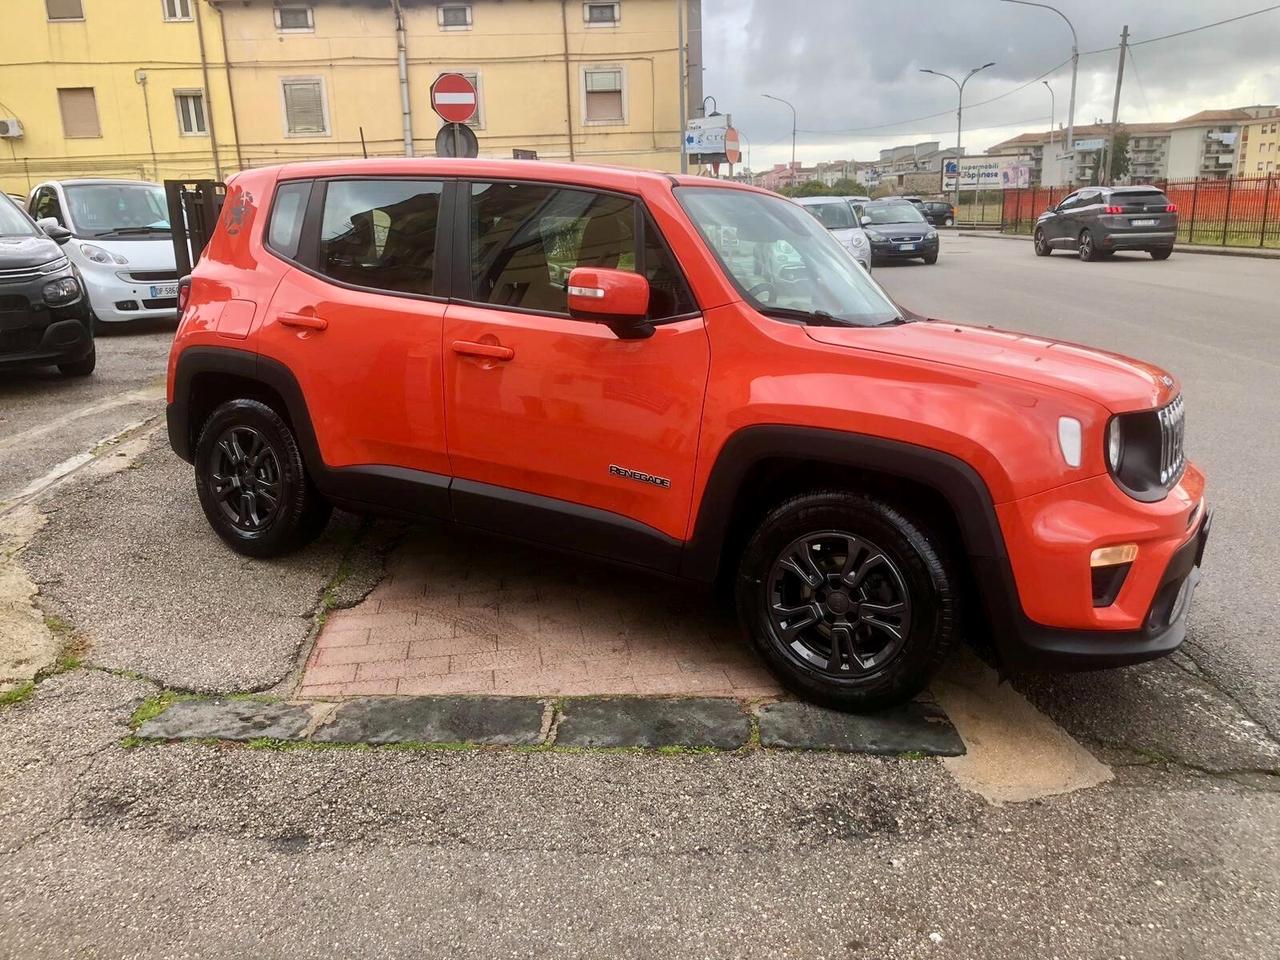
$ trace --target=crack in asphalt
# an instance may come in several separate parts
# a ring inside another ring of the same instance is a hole
[[[1198,649],[1194,641],[1186,640],[1178,652],[1185,656],[1195,669],[1190,671],[1175,654],[1168,659],[1180,669],[1199,680],[1232,705],[1246,718],[1260,730],[1267,741],[1280,751],[1280,732],[1273,731],[1266,722],[1257,716],[1234,695],[1227,690],[1192,653],[1192,649]]]

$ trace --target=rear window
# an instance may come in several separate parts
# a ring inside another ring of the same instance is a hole
[[[854,226],[852,211],[848,203],[843,201],[836,201],[817,204],[803,204],[804,208],[828,229],[848,229]]]
[[[1132,204],[1137,205],[1163,204],[1167,206],[1168,202],[1166,195],[1158,189],[1137,191],[1126,191],[1113,194],[1110,199],[1110,203],[1123,206]]]

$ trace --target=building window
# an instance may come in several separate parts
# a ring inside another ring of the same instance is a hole
[[[102,137],[94,88],[59,88],[58,96],[64,132],[66,138],[91,138]]]
[[[185,136],[202,136],[208,134],[204,92],[199,90],[176,90],[174,93],[180,133]]]
[[[320,77],[282,78],[282,96],[284,108],[286,136],[297,137],[330,136],[324,84]]]
[[[583,119],[586,124],[622,124],[626,122],[624,79],[622,67],[586,67],[583,72],[583,94],[584,100]]]
[[[469,30],[472,26],[472,6],[468,4],[446,4],[438,7],[438,22],[441,30]]]
[[[69,21],[84,20],[82,0],[46,0],[47,20],[52,21]]]
[[[620,23],[620,2],[588,2],[583,4],[584,21],[589,26],[614,26]]]
[[[163,0],[163,20],[168,21],[192,21],[191,0]]]
[[[281,32],[314,32],[314,21],[313,8],[309,5],[288,5],[274,8],[274,17],[277,30]]]

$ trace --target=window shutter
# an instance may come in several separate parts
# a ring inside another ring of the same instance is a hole
[[[586,99],[585,112],[587,121],[597,121],[620,120],[624,119],[621,70],[593,70],[586,73],[585,78]]]
[[[286,82],[284,89],[288,129],[292,134],[304,134],[311,133],[322,134],[326,131],[321,86],[318,81]]]
[[[65,136],[69,138],[89,138],[102,136],[97,109],[94,88],[63,88],[58,90],[59,104],[61,112]]]
[[[46,0],[47,20],[78,20],[84,18],[82,4],[82,0]]]

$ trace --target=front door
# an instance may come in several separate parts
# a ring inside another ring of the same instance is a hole
[[[436,488],[432,500],[447,507],[448,459],[445,443],[442,402],[441,339],[446,301],[436,287],[437,228],[443,188],[441,180],[364,178],[316,182],[313,195],[307,183],[279,187],[268,234],[268,248],[295,265],[284,273],[258,339],[262,356],[283,363],[299,381],[325,468],[340,471],[327,479],[352,478],[352,471],[402,479],[408,497],[414,482]],[[302,209],[307,209],[307,227],[298,223]]]
[[[468,185],[462,214],[471,288],[449,306],[444,331],[445,401],[455,514],[460,521],[606,555],[623,554],[642,565],[668,567],[688,524],[696,447],[709,366],[709,346],[701,315],[667,245],[637,199],[616,194],[525,183],[478,182]],[[641,271],[651,282],[650,316],[657,330],[650,339],[621,341],[604,325],[569,318],[566,287],[569,271],[581,264]]]

